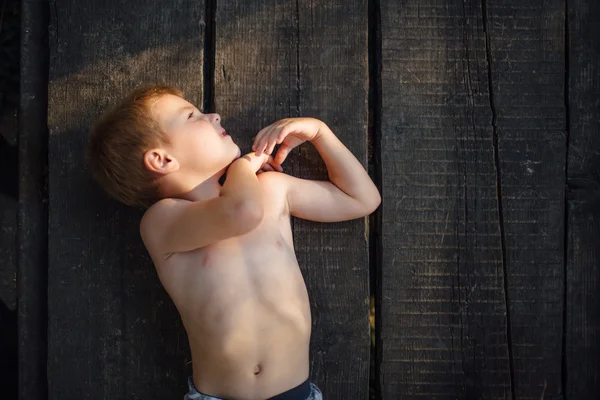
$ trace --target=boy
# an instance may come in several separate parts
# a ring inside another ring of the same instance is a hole
[[[290,216],[324,222],[350,220],[368,215],[379,206],[380,194],[363,167],[323,122],[310,118],[283,119],[261,130],[254,139],[253,152],[240,157],[240,149],[221,126],[219,114],[204,114],[184,99],[178,90],[163,85],[135,91],[124,102],[101,118],[90,135],[88,155],[94,177],[113,197],[127,204],[148,207],[140,223],[141,237],[154,263],[160,280],[179,311],[188,336],[194,372],[188,380],[189,393],[183,399],[228,399],[255,400],[322,399],[321,391],[309,380],[309,343],[311,331],[311,318],[308,294],[294,253]],[[290,150],[308,140],[316,147],[326,164],[331,182],[303,180],[284,174],[281,166]],[[222,186],[218,180],[226,173],[226,181]],[[272,158],[275,145],[279,150]]]

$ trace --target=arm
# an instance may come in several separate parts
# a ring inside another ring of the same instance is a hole
[[[165,255],[173,253],[194,250],[230,237],[238,236],[247,233],[256,227],[262,219],[263,213],[263,199],[256,173],[267,157],[257,157],[251,154],[238,159],[229,167],[227,178],[219,197],[205,201],[190,201],[175,199],[164,199],[157,203],[148,210],[141,221],[140,230],[143,239],[147,247],[151,247],[159,253]]]
[[[381,201],[381,197],[377,188],[362,165],[346,147],[342,143],[329,128],[326,124],[322,123],[316,137],[312,142],[326,164],[329,179],[338,189],[363,208],[367,215],[374,211],[379,205]]]
[[[354,219],[370,214],[379,206],[381,199],[379,192],[362,165],[334,134],[325,123],[311,118],[300,118],[281,121],[263,130],[258,136],[254,146],[259,153],[263,151],[270,155],[276,142],[281,145],[275,157],[275,163],[281,163],[292,148],[300,144],[305,140],[310,140],[318,151],[326,164],[330,181],[314,181],[301,179],[282,174],[270,174],[271,179],[277,179],[279,184],[284,187],[291,215],[305,219],[323,222],[333,222]]]

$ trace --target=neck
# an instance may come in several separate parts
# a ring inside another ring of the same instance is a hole
[[[163,197],[170,198],[178,198],[193,201],[209,200],[218,197],[222,188],[219,180],[225,171],[225,169],[209,177],[187,177],[184,179],[175,179],[179,177],[171,176],[169,180],[163,178],[163,182],[160,182],[161,193]]]

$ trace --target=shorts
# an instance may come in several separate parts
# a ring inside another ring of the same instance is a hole
[[[307,379],[307,380],[298,386],[278,395],[277,395],[266,400],[322,400],[322,393],[318,387]],[[184,400],[227,400],[198,392],[193,382],[192,377],[188,377],[188,384],[189,392],[184,396]]]

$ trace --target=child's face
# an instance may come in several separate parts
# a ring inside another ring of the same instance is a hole
[[[220,117],[217,113],[209,114],[203,114],[194,106],[184,99],[174,95],[166,94],[151,104],[151,111],[154,117],[159,123],[162,130],[168,135],[171,142],[167,149],[177,160],[181,170],[197,175],[209,177],[226,168],[229,164],[240,156],[240,149],[220,125]]]

